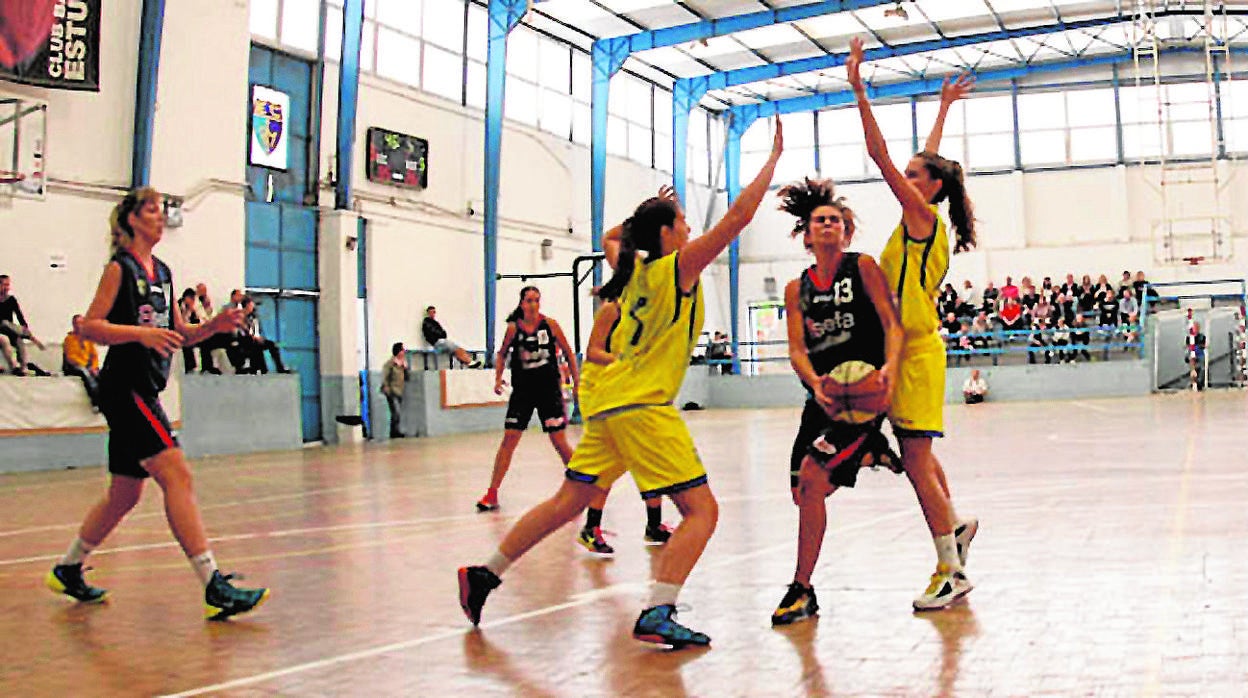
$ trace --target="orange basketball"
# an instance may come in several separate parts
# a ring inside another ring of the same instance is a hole
[[[834,401],[834,407],[826,411],[833,420],[857,424],[869,422],[887,409],[889,395],[883,384],[880,373],[877,369],[866,362],[851,360],[840,364],[822,378],[822,392]]]

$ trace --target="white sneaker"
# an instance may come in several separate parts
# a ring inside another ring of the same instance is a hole
[[[962,571],[951,571],[947,565],[940,563],[937,567],[926,590],[912,602],[915,611],[939,610],[947,607],[970,592],[973,586]]]
[[[966,566],[969,553],[969,547],[977,532],[979,523],[977,518],[971,518],[958,522],[955,526],[954,532],[958,555],[962,566]]]

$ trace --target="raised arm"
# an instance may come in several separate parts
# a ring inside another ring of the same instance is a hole
[[[928,152],[938,153],[943,133],[943,129],[948,111],[952,103],[964,97],[974,88],[975,77],[969,73],[962,73],[952,82],[947,76],[942,83],[940,102],[936,119],[925,145],[924,150]]]
[[[858,109],[863,126],[868,153],[877,166],[886,182],[903,208],[903,218],[911,235],[916,237],[929,235],[935,215],[928,207],[928,203],[919,191],[896,167],[889,156],[885,139],[874,117],[860,73],[861,65],[864,59],[862,40],[856,37],[851,40],[851,52],[846,64],[849,80],[855,94]]]
[[[679,254],[679,282],[682,289],[687,292],[695,285],[700,274],[741,232],[754,216],[774,175],[775,166],[783,150],[783,127],[777,118],[771,154],[754,179],[740,193],[723,218],[708,232],[687,244]]]
[[[624,227],[622,223],[610,229],[604,236],[603,243],[603,249],[605,260],[612,270],[616,269],[619,255],[620,243]],[[675,189],[670,185],[665,184],[658,190],[658,197],[673,202],[679,211],[681,208],[681,204],[675,193]]]

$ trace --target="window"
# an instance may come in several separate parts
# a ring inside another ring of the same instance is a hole
[[[516,28],[509,34],[506,64],[506,73],[536,84],[538,77],[538,38],[535,33],[521,26]]]
[[[429,44],[425,46],[422,88],[426,91],[453,100],[457,102],[461,100],[463,87],[463,64],[460,56]]]
[[[468,49],[468,57],[483,63],[487,60],[488,50],[488,17],[486,9],[471,4],[469,8],[467,45]]]
[[[563,138],[569,138],[572,132],[572,106],[570,96],[565,92],[559,92],[554,90],[544,89],[541,92],[541,98],[539,118],[539,127],[543,130]]]
[[[1014,125],[1013,102],[1011,95],[999,95],[971,99],[963,101],[966,138],[966,160],[964,164],[968,169],[1012,169],[1015,163],[1014,152]]]
[[[509,119],[517,121],[535,127],[538,123],[537,87],[532,84],[508,75],[506,86],[506,97],[504,107],[504,116]]]
[[[424,14],[422,35],[425,41],[450,50],[458,54],[463,51],[464,31],[464,0],[426,0],[426,10]]]
[[[468,105],[480,109],[484,109],[486,102],[486,69],[484,64],[469,60],[467,65],[468,73],[465,87],[466,101]]]
[[[421,36],[421,12],[423,0],[376,0],[372,3],[376,6],[376,18],[380,24],[387,26],[409,35],[417,37]],[[430,15],[442,14],[441,5],[448,4],[453,0],[433,0],[438,6],[438,12],[429,12]]]
[[[1221,84],[1221,95],[1224,137],[1226,142],[1226,149],[1233,153],[1242,153],[1248,150],[1248,86],[1241,80],[1230,81]]]
[[[249,26],[251,34],[270,39],[277,39],[278,0],[252,0],[250,10]]]
[[[421,58],[421,49],[419,41],[384,27],[380,27],[377,34],[377,73],[382,76],[415,86],[419,86]]]

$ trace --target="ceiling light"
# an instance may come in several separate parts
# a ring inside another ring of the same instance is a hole
[[[894,8],[885,9],[883,14],[886,17],[892,16],[897,17],[902,20],[908,20],[908,13],[900,0],[899,0]]]

